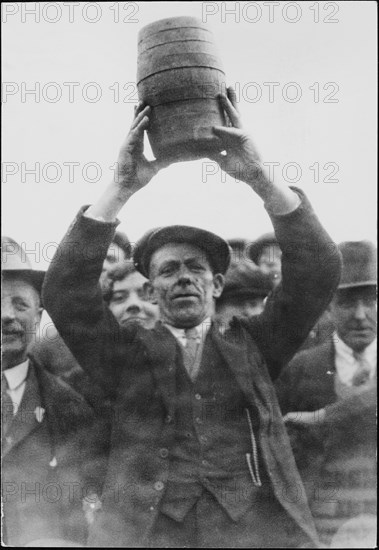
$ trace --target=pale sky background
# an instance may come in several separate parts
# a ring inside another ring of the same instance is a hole
[[[377,7],[375,2],[264,2],[49,3],[49,9],[44,11],[42,2],[37,4],[38,15],[24,12],[33,8],[33,3],[2,3],[3,120],[2,231],[30,249],[40,246],[39,268],[46,268],[56,243],[60,241],[80,206],[95,201],[112,177],[111,165],[117,160],[118,150],[130,124],[136,99],[137,33],[142,26],[158,19],[180,15],[191,15],[202,19],[213,32],[229,83],[240,91],[240,108],[245,126],[252,135],[265,161],[281,163],[274,174],[278,178],[297,176],[294,169],[285,170],[287,163],[297,163],[301,169],[301,179],[295,184],[304,189],[325,226],[335,240],[376,239],[377,63],[376,43]],[[228,238],[240,236],[252,240],[271,228],[260,199],[244,184],[223,176],[218,168],[206,160],[194,162],[175,164],[158,174],[146,188],[133,197],[120,214],[121,227],[133,242],[151,227],[176,223],[203,226]],[[273,101],[269,97],[269,82],[276,82]],[[78,163],[71,182],[68,163]],[[29,172],[37,164],[40,182]],[[37,86],[41,87],[36,96],[24,92]],[[68,4],[76,4],[72,21]],[[62,96],[55,102],[49,102],[58,92]],[[300,91],[298,102],[288,102]],[[319,182],[315,176],[319,167]]]

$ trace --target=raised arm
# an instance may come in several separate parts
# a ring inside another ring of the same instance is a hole
[[[257,318],[248,323],[247,328],[253,336],[265,357],[272,377],[276,379],[282,366],[288,362],[303,342],[331,299],[339,281],[341,264],[340,257],[337,247],[323,228],[302,191],[269,179],[268,175],[252,140],[242,127],[241,119],[236,107],[235,94],[229,89],[228,96],[219,97],[230,123],[230,127],[218,127],[213,130],[221,141],[226,153],[212,156],[229,175],[247,183],[252,190],[264,201],[264,205],[271,218],[282,253],[282,282],[268,300],[264,312]]]
[[[136,337],[136,327],[121,329],[103,300],[99,281],[103,262],[118,224],[116,217],[120,209],[131,196],[149,182],[162,165],[156,161],[150,162],[143,156],[143,135],[148,124],[149,107],[139,105],[136,109],[133,123],[119,154],[118,167],[114,179],[96,203],[88,208],[81,210],[66,234],[55,255],[46,275],[43,291],[43,302],[58,331],[82,367],[106,389],[116,388],[119,375],[125,367],[125,359],[132,367],[138,348]]]
[[[136,192],[145,186],[160,169],[168,165],[168,161],[148,161],[144,155],[143,150],[143,143],[144,133],[149,124],[150,107],[140,103],[135,109],[135,117],[125,141],[121,147],[113,180],[96,203],[89,207],[86,213],[87,216],[110,222],[115,222],[118,214],[121,209],[130,197]]]

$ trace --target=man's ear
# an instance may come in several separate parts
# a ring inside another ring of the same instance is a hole
[[[157,305],[158,301],[157,300],[156,293],[154,287],[150,281],[146,281],[143,286],[144,295],[146,300],[150,302],[152,304]]]
[[[39,326],[41,321],[43,310],[45,310],[41,307],[39,307],[36,313],[36,321]]]
[[[336,294],[334,294],[333,298],[331,300],[328,305],[327,304],[326,311],[330,314],[332,314],[335,306],[336,300]]]
[[[222,293],[225,283],[225,279],[223,275],[220,273],[218,273],[214,275],[213,282],[214,286],[213,293],[213,297],[216,298],[220,297]]]

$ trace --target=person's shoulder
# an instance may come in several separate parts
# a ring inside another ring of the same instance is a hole
[[[69,407],[71,414],[75,414],[75,412],[86,415],[92,416],[93,412],[93,408],[81,394],[77,392],[74,388],[55,374],[49,371],[37,361],[35,357],[30,357],[31,368],[33,368],[37,379],[41,396],[43,402],[48,402],[51,408],[63,411],[62,406]]]
[[[287,367],[289,369],[308,371],[314,371],[314,369],[327,367],[333,352],[333,343],[331,339],[322,343],[317,346],[301,351],[295,355],[293,359],[289,363]]]

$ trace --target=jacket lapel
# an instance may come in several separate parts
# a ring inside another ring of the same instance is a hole
[[[250,345],[241,326],[238,326],[235,331],[230,331],[224,335],[220,335],[217,330],[213,329],[212,334],[214,341],[227,364],[234,374],[241,390],[244,394],[249,404],[249,408],[254,410],[256,415],[259,417],[262,430],[267,430],[274,417],[273,407],[276,402],[276,397],[274,388],[272,382],[262,361],[262,357],[258,349],[254,345]]]
[[[3,447],[3,456],[5,456],[19,443],[23,440],[33,431],[41,426],[42,422],[47,421],[44,417],[44,410],[41,406],[41,400],[39,388],[34,369],[32,364],[30,364],[24,393],[19,407],[16,414],[13,419],[8,430]]]
[[[223,335],[218,331],[216,327],[212,324],[211,331],[211,337],[213,338],[214,342],[225,361],[234,374],[241,389],[250,400],[254,391],[253,386],[252,365],[249,363],[247,341],[243,339],[230,338],[230,334],[227,333]]]
[[[176,386],[175,380],[176,362],[177,354],[179,351],[179,345],[171,332],[159,321],[153,330],[146,331],[146,341],[148,344],[149,354],[153,367],[153,375],[156,380],[161,395],[169,415],[172,416],[174,411]]]

